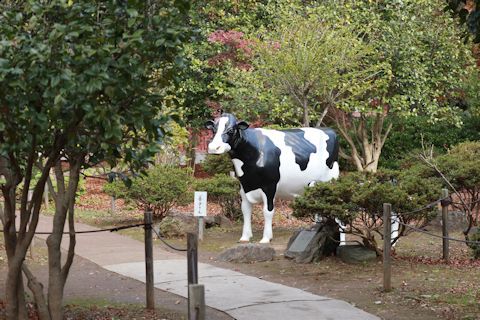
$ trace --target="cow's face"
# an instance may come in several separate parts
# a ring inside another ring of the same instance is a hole
[[[236,118],[232,114],[224,113],[218,118],[214,121],[210,120],[205,123],[205,127],[212,130],[214,134],[213,140],[209,143],[208,148],[208,153],[213,154],[222,154],[230,151],[235,144],[235,143],[240,136],[240,131],[247,129],[249,125],[245,121],[237,122]]]

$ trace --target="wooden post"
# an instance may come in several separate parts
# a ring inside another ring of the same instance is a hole
[[[188,286],[189,292],[188,290],[189,300],[189,320],[205,320],[205,305],[204,286],[197,284],[191,284]]]
[[[384,238],[383,259],[383,269],[384,273],[383,280],[383,288],[385,292],[389,292],[392,290],[391,281],[391,204],[387,203],[383,203],[383,221],[384,227],[383,234]]]
[[[187,233],[187,260],[188,266],[187,264],[188,276],[188,284],[198,284],[198,253],[197,255],[198,240],[197,235],[193,233]]]
[[[115,213],[116,209],[115,198],[115,196],[112,196],[111,199],[111,212],[114,213]]]
[[[194,285],[198,284],[198,254],[197,256],[198,240],[197,235],[193,233],[187,233],[187,259],[188,289],[189,287],[188,294],[188,300],[189,304],[188,313],[188,319],[196,319],[192,317],[195,315],[194,309],[189,306],[194,305],[194,303],[192,300],[190,289],[190,285]]]
[[[448,222],[448,202],[446,198],[450,195],[449,194],[448,189],[442,189],[442,199],[441,203],[442,209],[442,233],[443,237],[442,241],[443,249],[443,259],[447,261],[449,260],[449,240],[446,238],[449,237]]]
[[[145,235],[145,256],[146,278],[146,305],[147,309],[153,310],[155,308],[154,289],[154,283],[153,260],[153,250],[152,227],[153,220],[152,216],[152,212],[148,210],[144,211]]]
[[[199,216],[198,219],[198,237],[199,241],[203,241],[204,229],[204,218],[201,216]]]

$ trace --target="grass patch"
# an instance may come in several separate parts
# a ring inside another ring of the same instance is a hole
[[[109,319],[114,320],[119,319],[169,319],[173,320],[180,319],[187,319],[184,315],[174,311],[164,308],[157,308],[154,310],[146,310],[144,305],[138,304],[132,304],[118,303],[102,299],[75,299],[69,301],[65,308],[65,318],[74,319]]]

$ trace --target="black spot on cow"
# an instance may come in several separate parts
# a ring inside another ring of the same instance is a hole
[[[244,173],[239,179],[243,188],[246,193],[260,188],[267,195],[267,204],[269,212],[275,207],[273,202],[280,177],[280,158],[281,150],[274,144],[270,138],[262,134],[260,130],[252,129],[242,130],[241,135],[236,140],[236,147],[230,151],[231,158],[243,161],[242,170]]]
[[[314,144],[309,141],[305,139],[305,132],[300,129],[290,129],[281,131],[285,133],[285,137],[284,139],[287,146],[291,147],[293,152],[295,156],[295,161],[300,167],[301,171],[304,171],[308,166],[309,161],[311,153],[316,153],[317,150]]]
[[[329,138],[327,141],[327,151],[329,155],[329,156],[326,161],[327,166],[331,169],[333,168],[334,163],[338,161],[339,146],[337,136],[334,130],[330,128],[322,128],[322,131],[327,134]]]

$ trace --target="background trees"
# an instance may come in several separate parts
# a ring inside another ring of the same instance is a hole
[[[151,77],[154,70],[165,70],[165,66],[175,58],[179,45],[187,35],[186,14],[188,7],[188,1],[131,1],[127,2],[103,1],[93,3],[60,0],[45,2],[28,1],[12,4],[8,2],[1,5],[0,28],[0,158],[1,188],[5,204],[2,216],[6,249],[8,256],[8,276],[6,286],[7,319],[26,319],[22,268],[29,280],[42,319],[62,319],[62,305],[63,289],[73,259],[75,243],[74,214],[75,196],[81,169],[106,161],[112,165],[121,157],[134,170],[141,170],[145,163],[158,149],[158,141],[163,137],[162,126],[169,116],[162,111],[163,95],[151,88],[161,86],[168,73],[157,79]],[[47,182],[54,196],[55,208],[53,232],[47,240],[49,263],[49,284],[47,300],[43,295],[43,287],[37,282],[24,263],[25,254],[31,242],[38,222],[43,191]],[[69,237],[70,245],[65,262],[62,266],[60,245],[67,220],[70,232]],[[32,180],[34,167],[38,167],[41,173],[37,181]],[[16,206],[16,189],[20,189],[21,198],[20,207]],[[52,168],[57,185],[54,189],[49,175]],[[27,201],[29,189],[33,189],[32,201]],[[19,228],[14,224],[17,212],[19,217]]]
[[[376,171],[383,146],[392,129],[392,123],[385,120],[394,115],[404,118],[426,115],[433,123],[447,118],[453,125],[460,125],[459,110],[456,104],[462,88],[460,79],[466,79],[473,63],[469,49],[463,42],[460,31],[451,16],[441,11],[442,5],[441,1],[391,1],[387,2],[343,1],[341,5],[335,1],[327,1],[320,4],[292,5],[283,10],[285,22],[297,21],[293,24],[284,23],[278,18],[261,37],[267,50],[257,49],[252,71],[242,73],[247,83],[261,83],[255,88],[266,96],[274,93],[279,101],[286,96],[292,98],[287,105],[291,112],[301,106],[303,113],[300,121],[308,125],[307,116],[312,120],[322,119],[322,113],[326,106],[331,106],[328,123],[335,126],[347,143],[341,155],[347,159],[360,171]],[[234,101],[249,100],[248,95],[259,96],[251,85]],[[312,106],[322,106],[313,112],[307,113]],[[241,85],[236,90],[240,91]]]

